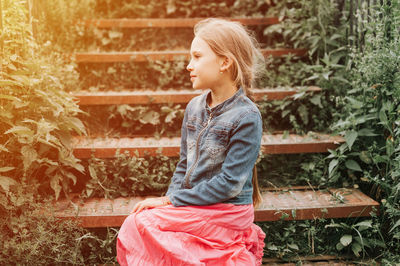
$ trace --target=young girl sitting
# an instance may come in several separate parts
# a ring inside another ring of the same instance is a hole
[[[194,89],[202,89],[207,91],[189,102],[185,111],[181,133],[180,159],[165,197],[149,198],[137,203],[132,212],[124,222],[119,232],[117,244],[117,260],[122,265],[155,265],[159,266],[198,265],[260,265],[262,260],[265,234],[254,222],[254,208],[261,200],[254,166],[259,152],[262,133],[262,122],[259,110],[248,96],[254,76],[254,67],[256,58],[261,56],[256,47],[256,42],[241,24],[220,19],[207,19],[198,23],[194,29],[195,37],[192,42],[190,51],[191,59],[187,67]]]

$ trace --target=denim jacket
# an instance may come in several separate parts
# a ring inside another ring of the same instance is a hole
[[[245,94],[241,88],[233,96],[217,106],[210,108],[207,103],[207,98],[210,97],[210,91],[192,99],[186,107],[181,132],[181,138],[180,159],[178,163],[167,192],[171,202],[175,206],[200,205],[209,205],[217,203],[232,203],[237,205],[252,204],[252,171],[259,152],[262,134],[262,122],[260,113],[257,107]]]

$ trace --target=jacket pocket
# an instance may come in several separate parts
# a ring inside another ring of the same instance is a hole
[[[211,158],[214,160],[214,163],[219,163],[223,161],[224,161],[226,151],[228,143],[229,133],[227,130],[215,128],[210,128],[210,129],[207,136],[205,146],[206,144],[206,149]]]

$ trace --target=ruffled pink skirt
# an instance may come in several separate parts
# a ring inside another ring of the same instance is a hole
[[[144,210],[138,213],[131,214],[124,222],[119,232],[117,243],[117,259],[122,266],[127,265],[165,266],[210,265],[220,266],[227,265],[244,266],[261,265],[263,253],[265,235],[261,228],[254,224],[254,210],[253,205],[239,205],[218,203],[210,206],[195,206],[175,207],[171,205]]]

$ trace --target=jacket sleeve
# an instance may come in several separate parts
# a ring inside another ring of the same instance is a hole
[[[181,189],[169,194],[171,202],[175,206],[200,205],[208,205],[223,202],[238,195],[241,191],[247,179],[252,176],[252,170],[257,159],[261,143],[262,131],[262,121],[259,113],[251,111],[244,116],[239,120],[238,126],[234,129],[228,144],[227,154],[220,173],[205,181],[204,181],[189,189]]]
[[[187,112],[188,109],[185,110],[184,118],[182,123],[181,132],[181,139],[180,154],[180,158],[175,170],[175,171],[171,179],[171,182],[168,188],[166,195],[170,195],[173,191],[180,189],[180,188],[185,176],[187,167],[187,134],[186,130]]]

